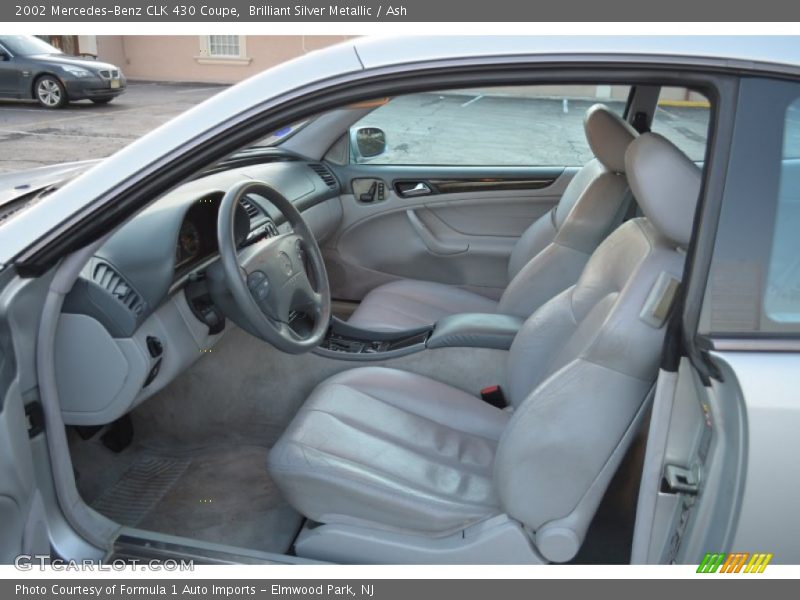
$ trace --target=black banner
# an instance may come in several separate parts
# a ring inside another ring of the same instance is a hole
[[[147,579],[115,580],[94,579],[84,580],[50,580],[44,579],[21,581],[7,580],[0,582],[0,596],[6,600],[89,600],[93,598],[105,600],[153,600],[201,598],[205,600],[239,600],[243,599],[276,600],[312,599],[319,600],[418,600],[452,598],[463,600],[498,598],[506,600],[540,598],[594,598],[599,597],[628,598],[646,598],[650,600],[673,600],[677,597],[717,597],[724,593],[729,599],[752,597],[757,594],[763,597],[795,597],[797,584],[791,580],[767,579],[706,575],[691,579],[639,580],[442,580],[385,579],[335,580],[249,580],[245,579],[225,580]]]

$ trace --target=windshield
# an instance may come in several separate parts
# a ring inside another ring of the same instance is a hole
[[[255,148],[260,147],[267,147],[277,145],[295,133],[306,125],[311,119],[303,119],[305,120],[298,121],[274,131],[264,138],[260,140],[251,146]]]
[[[0,42],[16,55],[26,56],[44,54],[61,54],[62,52],[56,48],[40,39],[33,36],[17,35],[19,36],[4,36],[0,37]]]

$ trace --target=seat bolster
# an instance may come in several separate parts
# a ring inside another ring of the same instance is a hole
[[[523,268],[511,282],[502,295],[498,307],[498,313],[517,316],[526,319],[549,300],[574,284],[581,274],[590,256],[591,255],[571,247],[555,243],[551,243],[530,261]]]
[[[598,481],[598,476],[612,459],[618,462],[621,453],[615,451],[646,397],[652,381],[633,377],[583,359],[577,359],[566,365],[535,389],[515,412],[499,445],[496,458],[495,483],[505,513],[524,523],[533,530],[538,530],[545,524],[571,514],[593,486],[600,486],[600,492],[592,496],[596,501],[590,506],[586,506],[572,525],[580,546],[608,480]]]
[[[377,287],[368,293],[347,322],[351,325],[364,329],[376,331],[400,331],[431,325],[441,318],[452,314],[467,313],[494,313],[497,309],[497,301],[452,285],[415,280],[399,280]]]

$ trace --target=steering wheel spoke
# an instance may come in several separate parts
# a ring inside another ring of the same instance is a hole
[[[307,352],[317,346],[324,337],[330,318],[330,296],[323,258],[313,234],[293,204],[270,186],[262,182],[247,180],[231,188],[222,200],[218,223],[218,235],[221,260],[227,283],[237,305],[258,335],[282,350],[291,353]],[[292,232],[265,239],[237,251],[233,230],[234,215],[241,197],[252,193],[264,197],[283,213],[292,228]],[[297,309],[314,317],[314,324],[310,333],[304,337],[299,336],[290,325],[291,313]]]

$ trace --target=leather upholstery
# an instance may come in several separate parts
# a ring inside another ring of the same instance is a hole
[[[694,211],[701,184],[701,171],[697,165],[681,152],[668,140],[658,134],[649,133],[626,154],[626,162],[631,173],[631,186],[637,198],[641,198],[640,205],[643,214],[667,237],[679,246],[686,247],[690,240],[694,218]]]
[[[541,251],[524,259],[517,258],[524,246],[517,244],[512,255],[509,267],[510,282],[500,299],[497,310],[502,313],[526,318],[547,301],[563,290],[575,283],[595,248],[622,222],[630,198],[625,176],[608,171],[599,161],[595,160],[587,164],[571,181],[555,210],[554,217],[556,232]],[[512,276],[512,268],[517,263],[524,263],[523,267]]]
[[[510,415],[466,393],[422,376],[382,367],[367,367],[344,372],[323,382],[312,394],[268,457],[270,474],[293,506],[306,516],[320,522],[372,522],[381,526],[437,533],[453,531],[501,512],[492,481],[492,469],[497,444]]]
[[[495,313],[497,309],[497,301],[459,287],[433,282],[403,279],[382,285],[369,292],[348,321],[350,325],[373,331],[399,331],[428,326],[446,316],[463,312],[478,313]]]
[[[523,323],[522,319],[508,315],[477,313],[462,313],[441,318],[436,324],[434,331],[428,339],[427,348],[456,347],[472,347],[508,350],[521,327]]]
[[[598,248],[576,285],[552,299],[527,320],[511,347],[509,361],[509,400],[517,408],[501,440],[496,461],[495,481],[505,512],[535,530],[552,521],[563,519],[573,511],[595,483],[595,477],[606,464],[646,396],[656,376],[664,332],[639,317],[661,272],[680,280],[684,256],[644,218],[627,221]],[[583,519],[575,533],[582,539],[589,520]]]
[[[576,281],[591,254],[599,244],[622,220],[630,198],[624,167],[625,148],[638,135],[628,124],[605,106],[598,104],[588,109],[584,122],[585,133],[593,151],[598,158],[589,162],[574,176],[554,210],[539,218],[525,231],[516,244],[509,259],[508,272],[509,283],[498,302],[455,286],[415,280],[403,280],[379,286],[367,294],[348,322],[355,326],[378,331],[409,329],[431,324],[445,316],[469,312],[499,313],[526,318],[541,305]]]
[[[626,169],[625,158],[626,151],[630,143],[638,135],[635,129],[602,104],[595,104],[587,110],[584,120],[584,129],[588,143],[595,157],[610,171],[618,173],[625,173]]]
[[[291,504],[310,518],[327,523],[370,523],[411,533],[442,535],[503,512],[533,532],[538,551],[551,560],[568,560],[578,549],[613,472],[624,453],[623,441],[657,374],[665,328],[648,317],[653,291],[663,275],[680,279],[685,257],[671,236],[684,237],[691,228],[689,217],[668,219],[666,235],[645,217],[625,222],[596,249],[577,282],[547,302],[526,320],[509,350],[510,411],[498,410],[461,391],[420,376],[384,368],[360,368],[332,377],[317,388],[269,455],[270,471]],[[676,148],[658,136],[646,134],[630,146],[628,168],[659,172],[652,181],[639,177],[638,193],[652,214],[664,215],[654,204],[667,198],[660,187],[683,176],[678,186],[686,198],[669,198],[672,208],[693,215],[699,188],[699,177],[693,187]]]

